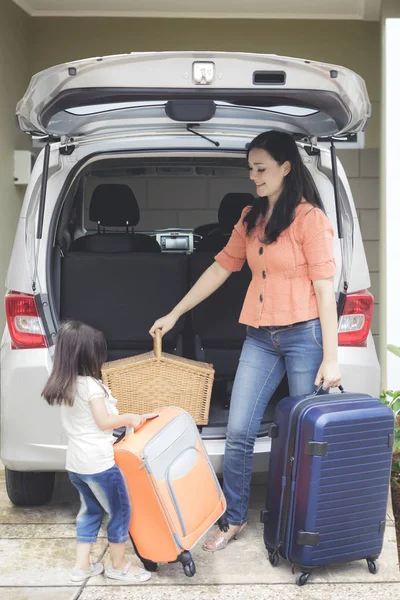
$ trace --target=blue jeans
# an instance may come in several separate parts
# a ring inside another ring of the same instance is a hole
[[[244,343],[232,392],[223,469],[223,488],[227,503],[226,517],[231,525],[240,525],[247,520],[251,478],[253,449],[265,409],[286,371],[288,378],[290,396],[311,394],[315,390],[314,381],[323,357],[321,328],[319,318],[308,321],[288,326],[274,327],[247,328],[247,336]]]
[[[115,465],[109,469],[99,473],[87,475],[72,472],[68,472],[70,480],[79,493],[81,502],[81,507],[76,520],[76,542],[95,543],[105,511],[109,514],[109,520],[107,526],[107,538],[110,543],[125,543],[129,538],[128,530],[131,518],[131,505],[124,477],[117,465]]]

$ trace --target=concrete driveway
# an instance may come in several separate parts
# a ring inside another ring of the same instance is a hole
[[[265,491],[263,485],[253,485],[249,525],[238,540],[232,542],[225,551],[214,554],[204,552],[199,544],[193,551],[198,573],[192,580],[185,577],[180,565],[162,565],[149,582],[142,585],[112,585],[102,576],[93,578],[83,585],[73,585],[69,580],[69,572],[74,556],[74,521],[78,508],[78,496],[63,473],[57,477],[55,492],[51,504],[37,508],[15,508],[9,501],[5,491],[4,471],[0,469],[0,599],[5,600],[131,600],[165,600],[173,598],[180,600],[212,600],[217,599],[244,600],[325,600],[346,598],[353,600],[400,600],[400,574],[398,565],[393,516],[388,512],[384,549],[379,562],[381,566],[377,575],[370,575],[365,561],[354,562],[342,567],[334,567],[318,570],[304,588],[295,585],[291,568],[285,563],[274,569],[269,564],[262,540],[262,527],[259,521],[259,512],[263,504]],[[103,529],[93,553],[95,560],[108,560],[107,540]]]

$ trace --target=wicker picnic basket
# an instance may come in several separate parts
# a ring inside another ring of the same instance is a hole
[[[211,394],[214,377],[214,370],[211,364],[191,360],[162,352],[162,336],[160,330],[156,330],[156,337],[154,341],[154,351],[123,359],[113,361],[103,364],[102,379],[104,384],[109,387],[113,395],[117,400],[117,407],[120,413],[132,412],[140,414],[151,413],[164,406],[176,406],[184,409],[191,414],[197,425],[207,425]]]

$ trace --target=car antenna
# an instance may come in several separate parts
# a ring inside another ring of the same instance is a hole
[[[221,146],[220,145],[219,141],[215,141],[203,134],[196,131],[191,128],[195,127],[199,127],[201,125],[198,123],[190,123],[188,124],[187,125],[187,131],[188,131],[196,135],[205,139],[213,144],[217,147]]]

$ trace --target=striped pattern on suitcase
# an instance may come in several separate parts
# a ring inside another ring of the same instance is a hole
[[[266,507],[261,516],[265,523],[264,540],[270,552],[271,564],[277,563],[277,547],[282,556],[298,566],[308,575],[314,567],[367,558],[371,571],[375,569],[373,563],[381,552],[386,518],[393,438],[393,412],[376,399],[360,394],[331,394],[327,396],[285,399],[277,406],[275,436],[272,445]]]

